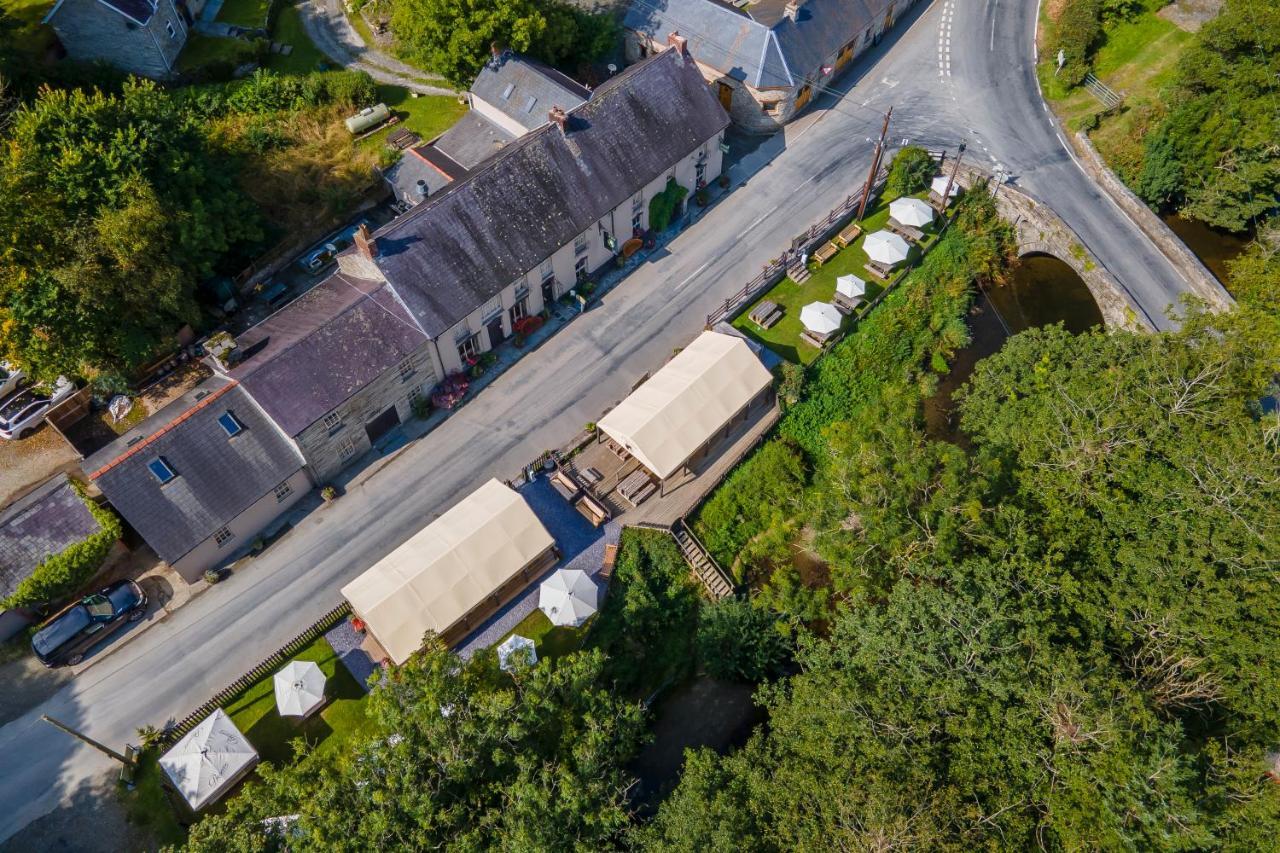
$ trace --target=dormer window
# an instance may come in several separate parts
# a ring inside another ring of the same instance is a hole
[[[147,467],[150,471],[162,485],[170,482],[176,478],[177,474],[168,462],[162,457],[158,457],[149,462]]]
[[[244,431],[244,426],[231,411],[227,411],[218,417],[218,422],[224,430],[229,438],[235,436]]]

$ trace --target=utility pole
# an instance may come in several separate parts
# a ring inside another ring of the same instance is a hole
[[[881,134],[876,146],[870,171],[866,182],[856,218],[859,222],[863,217],[869,200],[871,189],[880,166],[892,111],[891,106],[885,115]]]
[[[942,208],[945,209],[949,203],[950,194],[957,174],[961,159],[966,149],[966,144],[961,142],[958,147],[957,157],[956,158],[944,192],[942,196]]]
[[[131,759],[90,738],[82,733],[51,717],[46,714],[42,714],[41,719],[123,764],[126,768],[136,766],[136,758]]]

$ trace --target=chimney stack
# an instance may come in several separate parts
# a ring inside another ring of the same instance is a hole
[[[502,60],[502,51],[497,41],[493,41],[490,46],[492,61],[495,67],[501,64]]]
[[[683,58],[688,56],[687,39],[679,34],[678,31],[674,31],[669,34],[667,39],[668,45],[676,48],[679,57]]]
[[[568,117],[565,111],[559,106],[554,106],[548,113],[548,120],[559,127],[562,136],[567,136]]]
[[[377,241],[370,231],[367,224],[361,223],[358,228],[353,237],[353,241],[359,254],[367,260],[372,260],[378,255]]]
[[[797,21],[800,9],[804,0],[789,0],[784,8],[784,15],[793,22]]]

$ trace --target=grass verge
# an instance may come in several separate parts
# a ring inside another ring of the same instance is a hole
[[[557,627],[552,624],[547,616],[539,609],[535,609],[532,613],[520,622],[513,630],[503,637],[502,641],[513,635],[518,635],[534,640],[538,659],[559,658],[578,650],[582,645],[585,633],[590,623],[580,628]]]
[[[220,22],[232,24],[251,29],[265,26],[269,0],[224,0],[224,4],[219,10],[216,20]]]

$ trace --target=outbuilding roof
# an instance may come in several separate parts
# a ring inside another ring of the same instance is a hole
[[[83,462],[84,471],[104,492],[115,509],[140,533],[161,558],[172,564],[302,468],[304,463],[293,446],[234,380],[215,375],[145,420]],[[158,459],[174,476],[163,484],[152,466]],[[242,429],[232,436],[219,419],[229,413]]]
[[[402,663],[420,647],[427,630],[441,634],[554,545],[554,541],[520,494],[496,480],[490,480],[343,588],[342,593],[397,665]]]
[[[12,595],[22,581],[28,578],[43,561],[86,539],[100,530],[100,525],[81,496],[65,475],[58,475],[0,512],[0,602]]]
[[[601,419],[597,428],[622,445],[652,473],[663,480],[675,472],[700,448],[773,381],[770,373],[741,338],[707,330]]]
[[[382,228],[376,235],[378,251],[375,263],[430,337],[437,337],[598,221],[726,127],[730,120],[692,61],[671,49],[632,67],[598,87],[590,99],[569,112],[566,130],[549,123],[513,142],[466,177]]]
[[[386,285],[338,272],[236,339],[244,359],[230,370],[231,377],[239,381],[285,432],[294,437],[425,343],[426,337]]]
[[[141,26],[145,26],[154,14],[158,4],[152,0],[96,0],[101,4]],[[49,23],[60,10],[63,4],[63,0],[59,0],[43,19],[42,23]]]
[[[632,0],[624,18],[624,26],[663,44],[673,30],[688,39],[690,51],[696,60],[756,89],[793,88],[817,72],[824,63],[832,62],[841,48],[884,19],[889,7],[902,0],[804,0],[794,20],[785,14],[786,0],[759,0],[740,9],[714,0]]]
[[[585,102],[592,94],[585,87],[558,71],[537,61],[506,51],[486,62],[470,88],[471,93],[494,107],[528,131],[547,123],[547,111],[557,106],[567,111]]]

